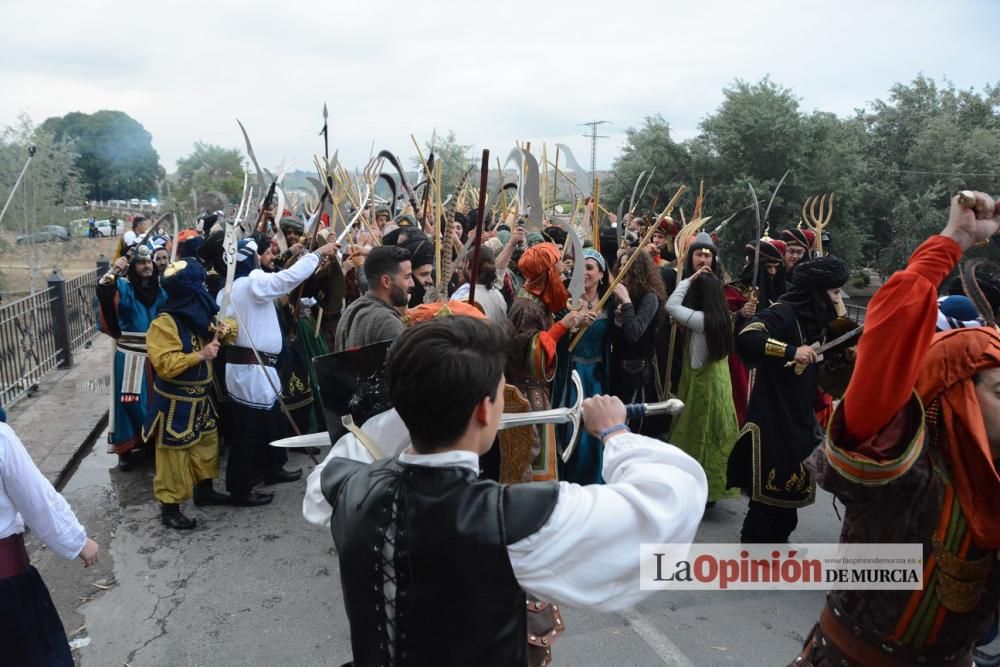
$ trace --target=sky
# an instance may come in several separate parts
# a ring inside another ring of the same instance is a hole
[[[505,157],[516,140],[568,144],[584,166],[590,161],[586,121],[603,120],[597,155],[598,168],[608,168],[624,144],[626,130],[659,113],[670,123],[676,141],[697,135],[699,122],[723,101],[722,90],[736,79],[756,81],[765,76],[795,92],[804,111],[821,110],[847,115],[921,73],[936,79],[947,78],[960,88],[977,88],[1000,80],[996,25],[1000,25],[1000,1],[977,0],[887,2],[875,0],[720,2],[538,0],[347,3],[292,0],[270,3],[177,0],[173,2],[0,0],[0,128],[26,112],[35,123],[73,111],[122,110],[144,124],[167,172],[200,141],[244,150],[236,118],[245,123],[261,166],[272,170],[284,159],[300,169],[312,169],[313,156],[322,153],[322,107],[328,103],[331,147],[348,167],[363,166],[373,146],[395,152],[406,162],[415,153],[410,135],[427,142],[433,132],[454,131],[458,141]]]

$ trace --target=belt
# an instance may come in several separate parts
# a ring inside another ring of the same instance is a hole
[[[809,658],[813,650],[819,650],[821,655],[834,654],[845,665],[878,665],[882,667],[905,667],[924,664],[942,667],[971,667],[973,664],[970,650],[957,650],[946,655],[943,651],[931,649],[926,651],[908,651],[906,655],[896,655],[898,646],[889,651],[874,645],[857,636],[836,615],[828,604],[821,613],[819,623],[815,628],[802,653],[791,665],[812,664]]]
[[[259,365],[262,361],[264,366],[277,367],[278,355],[263,352],[257,352],[261,356],[259,361],[253,349],[237,346],[226,346],[226,363],[254,365]]]
[[[31,563],[24,545],[23,534],[18,533],[13,535],[0,539],[0,580],[23,574]]]

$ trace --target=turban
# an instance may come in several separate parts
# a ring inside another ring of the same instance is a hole
[[[558,248],[552,243],[543,242],[528,248],[522,255],[518,262],[518,270],[525,279],[524,289],[542,300],[553,314],[565,308],[569,295],[556,268],[561,258],[561,254]]]
[[[282,231],[293,231],[299,233],[300,235],[304,233],[304,223],[296,217],[283,217],[280,221],[279,226]]]
[[[781,231],[781,239],[788,245],[799,245],[807,251],[811,249],[815,234],[809,230],[805,230],[798,228],[792,228]]]
[[[760,244],[760,261],[763,263],[781,263],[783,260],[783,251],[776,245],[774,240],[770,239],[761,239]],[[754,242],[750,242],[745,247],[750,262],[752,263],[756,251]]]
[[[205,269],[198,262],[181,259],[170,264],[165,270],[161,284],[168,297],[160,312],[169,313],[199,336],[203,338],[211,338],[210,326],[219,308],[205,286],[207,275]]]
[[[449,316],[465,316],[477,319],[486,319],[485,314],[476,306],[463,301],[451,300],[447,302],[438,302],[420,305],[407,311],[406,320],[408,325],[429,321],[433,319]]]
[[[792,276],[792,280],[797,290],[828,290],[842,287],[847,281],[849,277],[849,272],[845,263],[834,255],[825,256],[799,262],[795,267]]]
[[[949,331],[936,334],[926,355],[916,385],[916,391],[925,406],[931,407],[938,403],[940,408],[936,415],[938,429],[942,436],[937,443],[950,465],[961,507],[976,545],[981,548],[991,550],[1000,549],[1000,478],[993,460],[973,377],[984,370],[1000,367],[1000,334],[990,328],[978,327]]]
[[[400,246],[408,250],[411,254],[411,266],[414,270],[418,267],[434,263],[435,257],[435,248],[433,242],[425,235],[421,234],[409,239]]]
[[[657,222],[658,231],[672,237],[677,235],[681,229],[681,225],[670,217],[666,216],[660,218]]]

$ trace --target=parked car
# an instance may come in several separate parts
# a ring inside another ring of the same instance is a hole
[[[55,225],[41,226],[38,230],[25,235],[20,234],[16,236],[16,244],[21,245],[27,243],[39,243],[53,241],[68,241],[70,237],[69,232],[66,227]]]

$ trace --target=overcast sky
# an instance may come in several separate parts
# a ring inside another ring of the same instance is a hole
[[[50,116],[107,109],[123,110],[145,126],[166,170],[174,171],[176,159],[191,152],[195,140],[244,149],[235,117],[245,123],[263,168],[273,168],[285,157],[301,169],[312,169],[312,154],[322,153],[322,105],[330,105],[330,143],[349,167],[366,162],[372,143],[407,158],[413,153],[410,132],[423,140],[452,128],[460,141],[506,155],[515,140],[569,144],[582,164],[590,163],[583,121],[604,120],[597,165],[608,167],[623,145],[625,131],[658,112],[670,122],[676,140],[695,135],[699,121],[721,103],[723,87],[738,78],[755,81],[766,75],[796,92],[805,111],[820,109],[845,115],[920,73],[969,89],[1000,80],[1000,3],[992,0],[781,2],[529,0],[498,2],[330,2],[283,0],[258,10],[258,3],[178,0],[173,2],[0,0],[0,125],[10,124],[24,111],[37,123]]]

